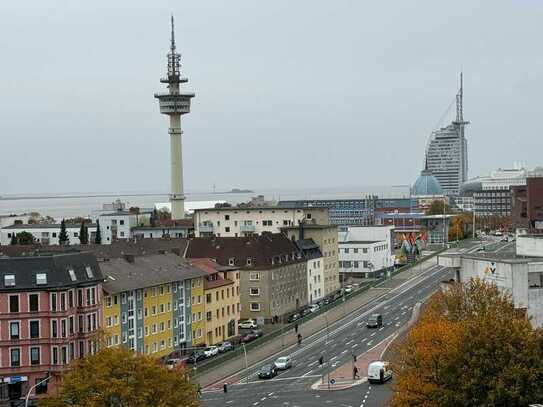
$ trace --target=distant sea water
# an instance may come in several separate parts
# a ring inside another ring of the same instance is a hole
[[[156,204],[168,202],[168,193],[163,193],[129,192],[125,193],[88,193],[66,194],[47,194],[3,195],[0,199],[0,215],[19,214],[37,212],[44,216],[50,216],[57,219],[81,216],[87,216],[101,209],[104,203],[110,203],[118,199],[130,206],[150,208]],[[400,186],[345,187],[293,189],[269,189],[255,190],[251,193],[232,193],[186,192],[186,202],[225,201],[234,204],[249,201],[253,196],[262,195],[268,200],[329,199],[355,199],[370,195],[377,195],[384,198],[403,197],[409,196],[409,186]]]

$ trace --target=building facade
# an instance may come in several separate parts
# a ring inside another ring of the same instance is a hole
[[[26,395],[30,388],[47,377],[51,378],[31,392],[33,396],[48,393],[57,386],[61,374],[71,361],[97,351],[97,334],[102,326],[102,286],[103,276],[95,257],[89,253],[70,253],[27,257],[0,257],[0,384],[3,388],[2,393],[8,395],[10,400],[18,400]]]
[[[61,228],[60,224],[14,224],[0,229],[0,245],[10,245],[11,243],[12,236],[22,232],[29,232],[34,238],[34,243],[45,246],[52,245],[59,245],[59,236]],[[66,230],[70,244],[80,244],[79,236],[81,224],[66,224]],[[88,228],[89,242],[94,240],[96,229],[96,224],[85,224]]]
[[[304,207],[292,208],[270,207],[227,207],[223,208],[195,209],[194,213],[195,237],[208,237],[212,236],[221,237],[241,237],[254,235],[258,235],[264,232],[274,233],[278,233],[282,227],[296,225],[303,220],[312,224],[319,224],[328,225],[329,221],[328,208],[310,208]]]
[[[324,296],[332,295],[340,289],[338,254],[338,227],[334,225],[316,225],[303,223],[303,227],[286,227],[281,229],[284,234],[290,239],[294,241],[306,239],[312,239],[320,248],[323,258],[324,290]]]
[[[514,228],[520,228],[535,232],[543,231],[543,175],[543,170],[540,170],[527,178],[526,186],[518,186],[512,188],[512,224]]]
[[[166,253],[146,256],[125,255],[121,258],[110,259],[100,264],[105,277],[104,315],[107,346],[124,346],[132,350],[157,357],[165,357],[172,353],[204,342],[204,296],[203,292],[205,272],[173,253]]]
[[[303,239],[295,242],[299,249],[302,253],[307,262],[306,268],[307,270],[307,296],[309,305],[310,304],[318,301],[325,297],[324,272],[324,265],[323,256],[319,246],[311,239]]]
[[[247,237],[230,237],[196,238],[190,240],[186,252],[186,258],[210,258],[223,266],[238,267],[240,271],[240,290],[241,318],[249,318],[256,319],[261,323],[268,322],[294,312],[307,304],[307,280],[306,261],[296,245],[292,241],[282,234],[264,233],[260,235]]]

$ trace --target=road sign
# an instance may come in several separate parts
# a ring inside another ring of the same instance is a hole
[[[335,384],[336,380],[335,382],[335,379],[330,379],[330,382],[332,385]]]

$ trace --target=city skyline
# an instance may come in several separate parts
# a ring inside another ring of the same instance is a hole
[[[421,169],[426,141],[455,93],[459,69],[465,71],[465,111],[472,123],[465,133],[469,141],[469,178],[523,160],[532,168],[539,165],[537,151],[542,124],[537,119],[537,97],[543,88],[542,59],[532,52],[543,29],[537,26],[537,17],[543,14],[543,6],[534,2],[512,5],[502,2],[438,6],[429,2],[412,9],[402,3],[397,6],[317,3],[308,11],[305,3],[292,5],[282,2],[260,6],[242,2],[236,7],[206,7],[192,1],[181,8],[172,1],[152,5],[120,3],[111,9],[99,5],[71,5],[55,11],[40,2],[33,5],[2,4],[2,14],[8,17],[0,30],[6,62],[0,88],[4,96],[1,121],[4,170],[18,175],[4,178],[0,193],[168,190],[169,178],[168,142],[163,121],[149,95],[156,91],[156,76],[163,74],[170,12],[177,17],[178,50],[183,54],[183,71],[200,97],[184,125],[187,137],[183,138],[186,190],[207,190],[234,187],[250,188],[395,185],[413,183]],[[443,15],[464,20],[461,29],[438,22]],[[486,18],[491,4],[492,19]]]

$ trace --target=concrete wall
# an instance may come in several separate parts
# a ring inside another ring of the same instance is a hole
[[[519,235],[516,241],[516,247],[517,255],[521,256],[534,257],[543,257],[543,235],[534,236],[528,235]]]

